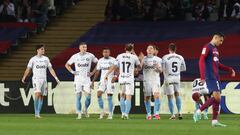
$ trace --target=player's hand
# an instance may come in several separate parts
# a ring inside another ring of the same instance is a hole
[[[115,83],[117,81],[118,77],[116,76],[114,76],[111,81],[111,83]]]
[[[93,80],[90,87],[92,88],[90,89],[94,89],[94,81]]]
[[[57,83],[58,86],[60,84],[60,80],[57,78],[59,77],[55,77],[55,79]]]
[[[140,60],[143,60],[144,59],[144,55],[143,52],[140,52],[139,56],[138,56]]]
[[[23,77],[21,81],[23,81],[21,82],[25,84],[25,78]]]
[[[80,73],[77,71],[72,71],[70,72],[74,75],[78,75]]]
[[[94,73],[92,72],[88,72],[88,77],[90,77],[94,75]]]
[[[231,76],[234,77],[236,76],[235,70],[233,68],[232,71]]]

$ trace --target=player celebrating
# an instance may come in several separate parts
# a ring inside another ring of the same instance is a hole
[[[176,104],[178,111],[178,117],[181,121],[182,117],[181,110],[181,98],[179,94],[180,86],[180,72],[185,71],[186,71],[186,67],[184,59],[181,55],[176,54],[176,50],[177,48],[175,44],[174,43],[170,43],[168,48],[169,50],[169,54],[165,55],[162,59],[163,59],[163,63],[162,65],[164,77],[164,93],[167,95],[168,99],[168,105],[171,115],[170,119],[175,120],[176,118],[174,113],[173,96],[174,95],[176,100]]]
[[[141,69],[140,64],[140,62],[137,56],[132,54],[133,51],[134,53],[134,48],[133,44],[126,44],[125,48],[126,52],[118,55],[116,59],[117,59],[117,61],[114,66],[112,66],[108,72],[105,77],[105,79],[108,79],[108,75],[118,67],[119,67],[119,80],[121,92],[120,104],[120,108],[122,113],[122,118],[127,120],[129,117],[128,115],[131,109],[131,99],[133,94],[134,96],[134,73],[135,65],[138,67],[135,69],[139,70]]]
[[[146,118],[147,120],[151,120],[152,119],[151,112],[151,104],[150,104],[152,94],[154,97],[154,115],[155,119],[159,120],[160,118],[159,112],[160,106],[160,86],[161,88],[160,81],[160,73],[162,70],[161,66],[162,62],[162,59],[156,56],[154,56],[155,48],[153,45],[148,45],[147,50],[147,57],[146,55],[143,59],[141,55],[141,66],[143,70],[143,74],[144,92],[144,101],[147,114]]]
[[[99,75],[101,70],[101,75],[99,85],[97,94],[99,107],[100,107],[101,111],[99,119],[102,119],[104,115],[104,103],[102,98],[102,94],[106,91],[107,95],[108,105],[109,110],[109,114],[107,119],[112,119],[113,113],[113,106],[112,95],[113,97],[115,86],[114,88],[114,83],[112,83],[112,79],[114,76],[114,71],[109,74],[107,82],[106,82],[104,78],[106,74],[110,68],[112,66],[113,66],[116,61],[116,59],[110,56],[110,49],[108,48],[104,48],[102,52],[103,56],[103,58],[99,59],[99,60],[96,67],[97,67],[96,70],[97,70],[94,76],[93,81],[94,82]]]
[[[58,84],[60,82],[54,70],[53,69],[48,57],[44,56],[45,52],[45,48],[43,44],[41,44],[36,46],[37,55],[31,58],[28,63],[27,67],[22,78],[22,82],[25,83],[25,80],[26,78],[29,74],[32,69],[33,74],[32,81],[34,92],[35,93],[34,104],[35,118],[41,118],[40,115],[41,110],[43,103],[43,99],[47,94],[47,68],[48,68],[51,74],[55,79]]]
[[[75,54],[69,59],[65,65],[66,69],[71,73],[74,75],[74,81],[76,96],[76,108],[78,116],[77,119],[81,119],[82,118],[81,105],[81,101],[82,93],[85,93],[86,97],[85,104],[85,110],[84,112],[86,117],[89,117],[87,110],[90,104],[91,100],[91,80],[90,78],[93,74],[93,72],[90,72],[92,63],[97,63],[98,61],[98,59],[91,53],[87,52],[87,44],[83,42],[79,44],[79,48],[80,52]],[[73,63],[75,67],[75,72],[71,67],[71,66]]]
[[[200,108],[201,105],[203,105],[203,103],[201,99],[201,95],[202,97],[203,95],[206,102],[209,97],[209,92],[207,88],[206,83],[203,84],[199,78],[197,80],[196,78],[193,82],[192,87],[192,98],[195,102],[195,104],[196,110]],[[203,115],[204,115],[204,119],[208,119],[208,108],[206,108]]]
[[[224,39],[224,35],[221,33],[215,33],[213,36],[212,40],[208,44],[203,47],[202,53],[200,57],[199,64],[201,80],[202,83],[206,83],[209,92],[212,96],[196,111],[195,112],[193,116],[194,121],[197,122],[199,119],[202,111],[212,105],[213,112],[212,115],[213,115],[212,120],[212,126],[217,126],[224,127],[227,126],[218,122],[219,107],[221,99],[221,95],[220,82],[219,70],[221,70],[226,71],[230,73],[233,78],[235,75],[235,71],[230,67],[224,65],[219,62],[219,53],[217,49],[217,47],[221,45],[223,43]]]

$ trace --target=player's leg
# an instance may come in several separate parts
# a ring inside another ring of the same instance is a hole
[[[124,119],[129,119],[129,116],[128,116],[130,112],[131,108],[131,103],[132,95],[134,95],[134,82],[127,84],[126,87],[126,97],[125,104],[126,106],[125,111],[125,115]]]
[[[196,92],[192,94],[192,98],[195,102],[195,111],[197,111],[201,106],[203,104],[201,98],[200,99],[201,95],[201,94],[197,92]],[[201,119],[201,118],[202,117],[198,118]],[[201,115],[200,114],[200,116],[201,116]]]
[[[144,93],[144,101],[146,112],[146,118],[147,120],[151,120],[152,119],[151,112],[151,99],[152,93],[150,85],[148,82],[144,82],[144,91],[143,89]]]
[[[98,103],[100,110],[100,114],[99,119],[102,119],[104,115],[104,103],[102,97],[103,92],[99,90],[97,93]]]
[[[84,113],[86,118],[90,117],[89,116],[88,111],[88,109],[91,103],[91,84],[89,83],[90,84],[85,84],[83,88],[83,89],[85,93],[85,97],[86,95],[85,100],[85,108]]]
[[[113,110],[114,112],[113,107],[113,94],[107,94],[108,106],[109,110],[109,114],[107,119],[112,119],[113,117]]]
[[[75,86],[76,100],[76,111],[77,115],[78,115],[76,119],[81,119],[82,117],[82,107],[81,103],[82,93],[82,87],[84,87],[79,84],[75,83],[74,86]]]
[[[151,120],[152,119],[151,112],[151,96],[146,96],[145,94],[144,98],[144,102],[146,111],[147,115],[146,113],[146,118],[147,120]]]
[[[101,112],[100,113],[99,119],[102,119],[104,115],[104,103],[102,98],[102,94],[103,94],[106,88],[105,85],[100,82],[99,87],[97,93],[98,104]]]
[[[219,122],[218,121],[219,110],[221,99],[221,93],[218,91],[214,91],[213,94],[214,99],[215,99],[212,105],[213,112],[212,115],[212,126],[213,126],[216,127],[214,126],[226,127],[226,125],[222,124]]]
[[[178,112],[178,117],[180,120],[183,119],[181,111],[182,107],[182,103],[181,98],[179,92],[175,92],[174,94],[176,102],[176,104]]]
[[[126,106],[125,104],[126,94],[125,93],[126,89],[125,86],[126,88],[125,84],[120,84],[121,93],[120,94],[120,110],[121,108],[122,118],[123,118],[125,114],[125,110]]]
[[[33,82],[33,86],[35,95],[34,104],[35,117],[38,118],[40,118],[40,113],[39,115],[40,112],[39,107],[40,103],[39,103],[41,99],[41,87],[42,85],[38,79],[33,79],[32,82]]]
[[[169,110],[171,114],[171,117],[168,119],[173,119],[174,120],[175,119],[174,110],[173,98],[174,92],[173,85],[165,84],[164,87],[164,92],[167,96],[168,100],[168,104]]]
[[[152,91],[154,98],[154,115],[155,119],[159,120],[160,118],[159,112],[160,108],[160,83],[158,83],[154,85],[153,85],[152,89],[153,87]]]
[[[113,115],[113,110],[114,112],[113,105],[113,96],[115,89],[114,83],[112,83],[110,82],[107,87],[107,98],[108,102],[109,114],[107,119],[112,119]]]
[[[41,87],[40,85],[41,89],[41,93],[39,99],[39,103],[38,108],[39,116],[40,118],[40,113],[42,108],[44,96],[47,96],[47,81],[45,80],[40,80],[40,83]]]
[[[208,108],[205,109],[203,115],[204,113],[204,119],[206,119],[207,121],[208,117]],[[209,95],[207,94],[208,95],[204,95],[204,98],[205,102],[209,99]]]
[[[180,88],[180,82],[173,84],[174,88],[174,94],[176,102],[176,104],[178,112],[178,116],[179,120],[183,119],[181,111],[182,111],[182,102],[181,97],[179,92]]]
[[[154,115],[155,119],[159,120],[160,118],[159,112],[160,106],[160,93],[158,92],[154,92]]]

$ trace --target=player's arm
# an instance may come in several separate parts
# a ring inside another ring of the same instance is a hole
[[[140,63],[141,69],[144,65],[144,55],[141,51],[138,57],[140,61]]]
[[[50,73],[55,79],[58,84],[60,83],[60,81],[57,76],[56,73],[52,67],[50,67],[48,68]]]
[[[25,71],[21,81],[23,82],[21,83],[25,83],[25,80],[27,76],[31,73],[31,68],[27,67]]]
[[[219,69],[227,72],[231,73],[231,76],[234,77],[235,77],[235,72],[233,68],[220,63],[219,61]]]
[[[100,71],[96,69],[94,76],[92,80],[92,82],[95,82],[98,77],[100,73]]]
[[[186,64],[184,58],[182,56],[182,61],[180,69],[182,70],[180,71],[186,71]]]
[[[202,51],[199,61],[199,65],[200,77],[202,83],[206,82],[205,81],[205,60],[209,53],[209,48],[206,46],[205,46]]]
[[[66,63],[65,66],[65,67],[68,71],[74,75],[78,74],[77,73],[77,71],[73,71],[73,70],[70,64]]]
[[[108,79],[108,75],[117,69],[117,66],[116,65],[112,65],[109,69],[104,78],[105,78],[106,81]]]

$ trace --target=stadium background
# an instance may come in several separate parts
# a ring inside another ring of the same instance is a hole
[[[203,45],[209,42],[212,33],[219,31],[223,32],[226,36],[224,44],[219,47],[221,62],[232,67],[236,70],[237,74],[236,78],[230,78],[229,75],[223,73],[221,77],[223,81],[221,86],[223,89],[223,96],[221,112],[226,113],[240,113],[238,96],[240,87],[239,64],[239,52],[240,32],[239,21],[188,21],[180,20],[174,21],[170,20],[162,21],[131,20],[104,21],[104,14],[107,3],[107,0],[82,0],[74,6],[67,0],[63,7],[55,5],[58,12],[49,14],[49,20],[47,26],[43,27],[37,23],[0,22],[0,50],[1,54],[0,67],[0,113],[33,113],[33,108],[31,82],[29,77],[29,84],[26,85],[19,83],[29,58],[35,54],[34,48],[36,44],[42,43],[46,43],[46,55],[50,57],[53,65],[62,84],[56,88],[52,78],[49,75],[49,95],[45,100],[43,109],[43,113],[74,113],[74,96],[72,82],[73,76],[66,71],[64,64],[70,56],[78,51],[78,43],[85,41],[88,45],[88,51],[94,53],[99,59],[101,56],[101,49],[106,46],[110,47],[112,51],[112,56],[115,56],[123,51],[124,44],[130,42],[135,44],[135,50],[137,54],[141,51],[145,52],[146,45],[150,43],[157,45],[160,49],[159,54],[160,57],[167,53],[167,47],[170,42],[175,42],[178,47],[178,53],[182,55],[185,59],[188,71],[182,74],[182,93],[184,105],[183,110],[184,113],[191,113],[194,109],[194,105],[191,99],[191,81],[199,76],[198,65],[198,59]],[[142,86],[142,82],[136,82],[136,92],[133,101],[133,106],[132,113],[144,113]],[[96,89],[93,95],[93,100],[91,108],[91,113],[98,113],[96,98]],[[168,113],[167,106],[166,97],[162,97],[162,102],[161,113]],[[119,114],[118,99],[117,94],[115,94],[115,112]]]

